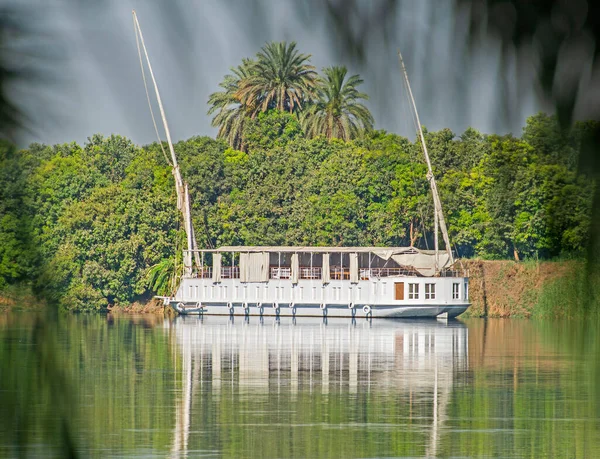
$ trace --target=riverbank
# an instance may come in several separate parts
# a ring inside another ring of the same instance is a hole
[[[597,306],[592,298],[598,290],[597,282],[590,286],[586,281],[586,263],[580,260],[540,261],[515,262],[508,260],[491,261],[487,260],[468,260],[464,262],[470,273],[470,298],[472,305],[462,317],[496,317],[500,318],[517,317],[573,317],[582,316]]]
[[[26,311],[29,312],[40,312],[44,310],[48,307],[48,303],[44,300],[37,297],[28,286],[10,286],[0,292],[0,312]]]
[[[533,317],[573,317],[584,316],[588,310],[599,307],[590,298],[590,294],[586,287],[585,262],[580,260],[540,261],[542,262],[516,262],[508,260],[467,260],[463,261],[470,274],[469,293],[472,305],[462,317],[528,318]],[[43,310],[47,303],[36,298],[29,289],[14,288],[0,294],[0,311],[25,310]],[[161,300],[153,299],[147,302],[136,302],[126,306],[111,306],[105,311],[114,314],[149,314],[158,315],[173,314],[172,309],[164,307]],[[592,286],[598,292],[600,282]]]
[[[591,302],[585,288],[585,264],[584,260],[535,261],[517,262],[510,260],[467,260],[463,261],[470,274],[469,293],[472,305],[462,317],[518,318],[541,317],[573,317],[584,316]],[[117,306],[109,311],[131,314],[149,313],[158,314],[174,314],[172,308],[164,308],[160,300],[153,300],[148,303],[135,303],[127,307]]]
[[[154,298],[146,302],[135,302],[129,305],[125,306],[111,306],[107,308],[107,311],[111,313],[140,314],[157,314],[161,315],[165,314],[166,309],[163,304],[162,300],[154,299]]]

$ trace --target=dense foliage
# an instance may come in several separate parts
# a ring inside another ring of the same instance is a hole
[[[301,120],[304,131],[309,137],[324,135],[327,139],[338,138],[345,140],[349,140],[360,137],[363,132],[372,130],[374,121],[370,112],[359,100],[367,100],[368,96],[364,93],[360,93],[357,88],[363,81],[357,74],[347,78],[347,69],[343,66],[335,66],[323,69],[324,77],[320,78],[320,85],[316,101],[308,106],[301,114]]]
[[[226,139],[232,148],[247,151],[244,126],[248,120],[274,109],[297,116],[307,137],[323,135],[328,139],[337,138],[348,140],[357,138],[373,129],[373,118],[370,112],[359,100],[368,100],[367,94],[358,92],[357,88],[363,81],[357,74],[347,78],[347,68],[342,66],[327,67],[323,69],[324,76],[318,76],[310,62],[310,55],[298,53],[295,42],[268,42],[257,54],[255,59],[244,59],[238,67],[231,69],[232,73],[225,76],[219,86],[224,90],[210,94],[208,115],[215,114],[211,124],[219,129],[216,137]]]
[[[208,248],[226,244],[378,245],[430,247],[433,211],[420,144],[394,134],[378,131],[356,141],[306,137],[295,114],[272,110],[247,121],[244,127],[247,151],[231,149],[225,141],[197,136],[175,145],[184,177],[189,181],[193,205],[193,218],[199,244]],[[160,266],[172,266],[183,244],[171,171],[157,143],[142,148],[119,136],[103,137],[95,134],[84,146],[73,144],[47,146],[35,144],[20,152],[3,143],[0,154],[0,287],[27,282],[74,310],[99,309],[148,297],[168,283]],[[589,232],[592,180],[576,171],[579,144],[590,123],[577,124],[569,137],[561,136],[555,118],[540,114],[529,119],[521,137],[484,135],[470,128],[459,136],[446,129],[426,134],[455,251],[462,257],[504,258],[544,258],[585,252]]]

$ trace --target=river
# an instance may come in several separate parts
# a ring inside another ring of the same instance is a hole
[[[600,326],[583,321],[557,322],[523,320],[387,321],[298,319],[295,323],[291,320],[195,317],[166,320],[153,316],[67,315],[51,319],[21,313],[0,315],[0,456],[60,457],[72,451],[83,457],[525,457],[600,457]]]

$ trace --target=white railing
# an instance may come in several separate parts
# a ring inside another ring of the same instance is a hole
[[[332,267],[330,269],[330,278],[333,280],[349,280],[350,278],[350,271],[348,268]]]
[[[321,267],[300,267],[300,279],[321,279],[322,275],[322,271]]]
[[[440,273],[440,277],[469,277],[469,270],[465,269],[461,269],[457,270],[445,270],[441,272]]]
[[[270,270],[270,279],[290,279],[291,277],[291,267],[271,267]]]
[[[221,277],[227,279],[236,279],[240,278],[240,270],[238,266],[229,266],[225,267],[221,267]]]
[[[416,271],[403,268],[373,268],[369,269],[360,269],[360,279],[364,280],[375,277],[378,278],[384,277],[399,276],[415,276],[419,274]]]
[[[212,278],[212,269],[213,268],[204,266],[197,269],[196,277],[201,278]]]

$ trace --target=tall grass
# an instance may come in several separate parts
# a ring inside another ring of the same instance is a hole
[[[552,317],[563,318],[584,317],[588,318],[595,317],[600,317],[600,276],[595,275],[596,270],[589,271],[584,263],[564,276],[546,283],[542,287],[536,304],[533,310],[533,317]]]

